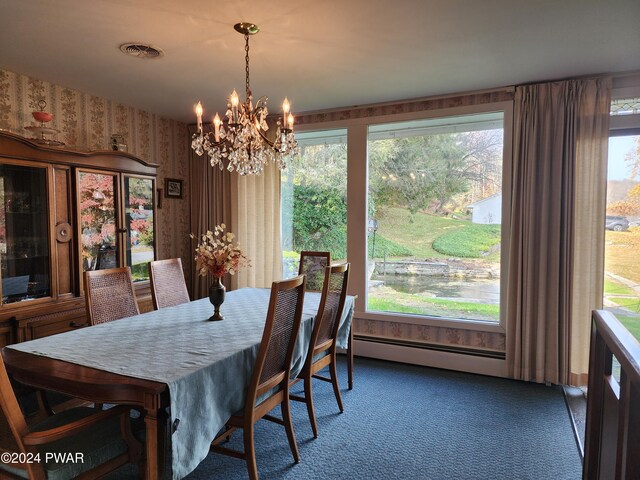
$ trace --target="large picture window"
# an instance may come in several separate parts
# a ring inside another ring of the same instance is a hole
[[[368,259],[367,310],[373,312],[398,313],[496,323],[500,321],[500,273],[502,206],[503,142],[504,112],[486,113],[370,126],[368,136]]]
[[[606,231],[605,246],[604,308],[612,312],[636,338],[640,340],[640,261],[638,254],[640,247],[640,135],[622,135],[610,137],[609,148],[607,202],[607,214],[604,227]]]
[[[326,131],[303,132],[296,135],[300,148],[300,156],[294,159],[282,173],[281,203],[282,227],[283,275],[286,279],[298,274],[299,251],[329,251],[333,260],[347,259],[347,152],[346,129]]]

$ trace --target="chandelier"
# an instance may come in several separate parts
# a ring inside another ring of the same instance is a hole
[[[213,120],[213,132],[204,133],[202,126],[203,107],[199,101],[195,109],[197,117],[197,132],[193,134],[191,146],[197,155],[202,156],[206,151],[212,167],[218,166],[222,171],[225,167],[230,172],[235,170],[241,175],[253,174],[260,175],[267,163],[275,163],[280,170],[284,169],[289,158],[299,153],[293,131],[294,118],[290,110],[290,104],[286,97],[282,105],[283,115],[277,121],[276,133],[273,140],[269,139],[266,133],[269,128],[267,124],[267,97],[262,97],[253,105],[249,73],[249,36],[259,32],[259,28],[256,24],[242,22],[234,25],[236,31],[243,34],[245,39],[245,52],[246,94],[244,102],[240,103],[238,95],[234,88],[229,98],[226,114],[227,121],[226,128],[217,112]]]

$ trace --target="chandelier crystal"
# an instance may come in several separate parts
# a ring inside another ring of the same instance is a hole
[[[267,163],[275,163],[280,170],[284,169],[288,160],[293,156],[298,154],[298,147],[293,131],[294,118],[287,98],[282,102],[283,114],[277,121],[275,139],[270,141],[266,133],[269,128],[267,124],[267,97],[262,97],[253,105],[249,73],[249,36],[258,33],[259,29],[255,24],[242,22],[235,25],[234,29],[245,36],[245,52],[246,94],[244,102],[240,102],[237,92],[233,90],[228,102],[225,116],[227,120],[226,127],[217,112],[212,121],[214,130],[205,134],[202,127],[203,107],[199,101],[196,107],[197,132],[193,134],[191,146],[197,155],[202,156],[206,151],[212,167],[218,166],[222,171],[225,167],[229,172],[236,171],[241,175],[253,174],[260,175]]]

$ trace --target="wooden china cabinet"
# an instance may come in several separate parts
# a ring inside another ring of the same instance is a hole
[[[87,325],[82,278],[84,271],[130,265],[141,312],[152,309],[147,264],[156,257],[156,165],[119,151],[78,152],[42,145],[8,132],[0,133],[0,346],[50,335]]]

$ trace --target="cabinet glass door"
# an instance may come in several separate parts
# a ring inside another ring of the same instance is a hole
[[[148,262],[153,261],[155,257],[154,248],[154,180],[149,178],[124,176],[125,206],[125,227],[127,231],[126,246],[126,262],[131,268],[133,282],[149,279],[148,268]]]
[[[6,304],[50,296],[50,261],[48,225],[46,168],[18,166],[19,165],[0,165],[0,258],[2,303]]]
[[[113,268],[120,266],[118,258],[118,241],[116,215],[116,175],[79,171],[78,176],[78,188],[82,261],[83,271]]]

